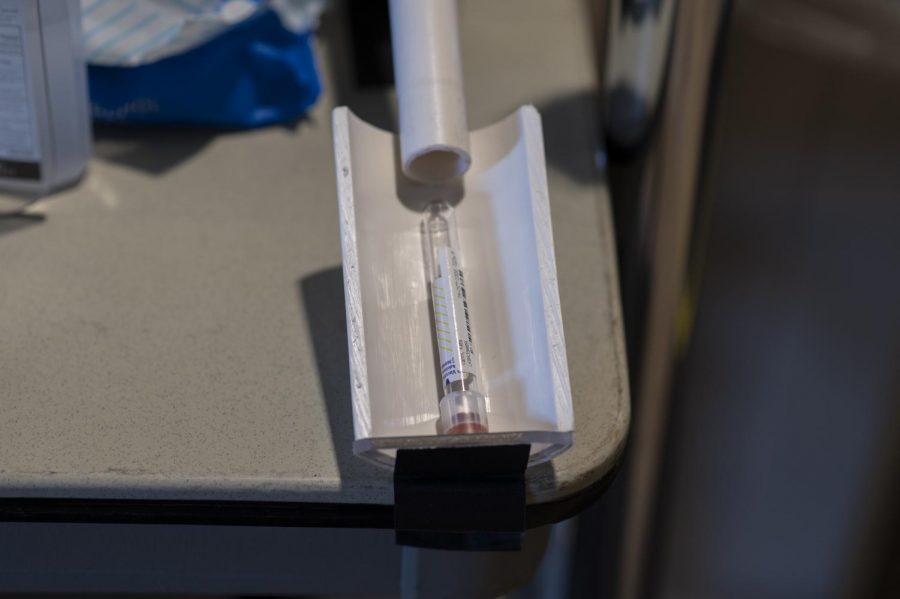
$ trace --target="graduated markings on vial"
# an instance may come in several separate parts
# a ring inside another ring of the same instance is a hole
[[[438,302],[438,298],[442,299],[446,299],[443,288],[435,282],[432,283],[432,294],[435,299],[433,301],[435,307],[434,311],[435,315],[436,331],[448,335],[452,335],[451,331],[439,327],[437,323],[449,327],[450,323],[443,319],[439,319],[437,315],[448,316],[447,312],[439,311],[435,308],[441,307],[447,309],[448,305]],[[440,349],[451,353],[454,350],[441,343],[452,343],[452,339],[436,335]]]
[[[474,366],[474,353],[467,301],[462,270],[458,268],[456,255],[451,248],[440,248],[439,257],[440,271],[444,273],[432,282],[432,300],[434,313],[435,335],[440,352],[441,374],[445,385],[454,380],[460,380],[472,373]]]
[[[462,270],[460,269],[456,269],[457,282],[463,302],[462,300],[464,315],[464,323],[466,327],[467,335],[467,340],[471,349],[472,344],[472,339],[469,316],[466,292]]]

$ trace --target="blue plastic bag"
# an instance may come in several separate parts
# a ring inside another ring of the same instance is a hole
[[[91,64],[89,68],[90,95],[95,120],[107,122],[185,124],[234,128],[250,128],[298,119],[317,99],[321,90],[309,32],[295,32],[285,27],[279,15],[273,9],[263,9],[194,48],[150,63],[136,66],[111,66]]]

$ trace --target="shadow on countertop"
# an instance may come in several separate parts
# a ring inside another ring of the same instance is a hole
[[[309,334],[313,345],[319,378],[328,418],[335,458],[342,481],[350,478],[365,479],[382,478],[391,479],[391,474],[353,455],[352,448],[354,437],[350,375],[342,267],[335,266],[301,278],[297,283],[299,300],[304,310]]]
[[[546,159],[548,168],[561,172],[580,184],[589,185],[603,180],[605,159],[600,138],[600,101],[596,90],[588,89],[558,97],[537,106],[542,121]]]
[[[183,129],[172,127],[99,124],[94,124],[94,142],[93,153],[94,157],[104,161],[115,163],[154,175],[161,175],[200,152],[214,140],[221,132],[209,129]]]
[[[221,136],[235,136],[249,133],[257,129],[222,129],[195,126],[121,124],[95,123],[93,155],[97,159],[118,164],[153,175],[161,175],[190,159],[202,151],[217,138]],[[270,126],[297,132],[308,120],[308,116],[297,120]]]
[[[42,223],[46,220],[46,216],[41,213],[36,213],[28,212],[27,209],[38,200],[32,199],[22,203],[21,205],[5,210],[0,209],[0,235],[10,233]]]

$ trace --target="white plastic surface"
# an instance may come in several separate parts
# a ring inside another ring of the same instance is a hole
[[[400,121],[400,145],[403,171],[410,177],[421,182],[440,183],[464,175],[471,162],[458,33],[456,0],[391,0],[390,8],[394,66]]]
[[[392,449],[453,444],[532,443],[532,463],[544,461],[566,449],[571,443],[573,412],[557,285],[540,119],[534,107],[524,107],[500,122],[471,134],[473,165],[460,185],[441,187],[418,185],[402,176],[394,155],[395,136],[363,122],[343,107],[333,113],[355,431],[354,451],[386,465],[392,461]],[[491,434],[459,436],[437,436],[438,400],[442,393],[434,354],[420,225],[422,206],[438,197],[455,204],[460,258],[465,275],[480,387],[487,398]]]

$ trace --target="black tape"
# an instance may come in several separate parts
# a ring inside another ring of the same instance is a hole
[[[446,549],[485,550],[513,550],[519,548],[525,527],[526,494],[524,476],[530,449],[528,445],[465,447],[398,450],[394,474],[395,505],[394,512],[398,544],[411,546]]]

